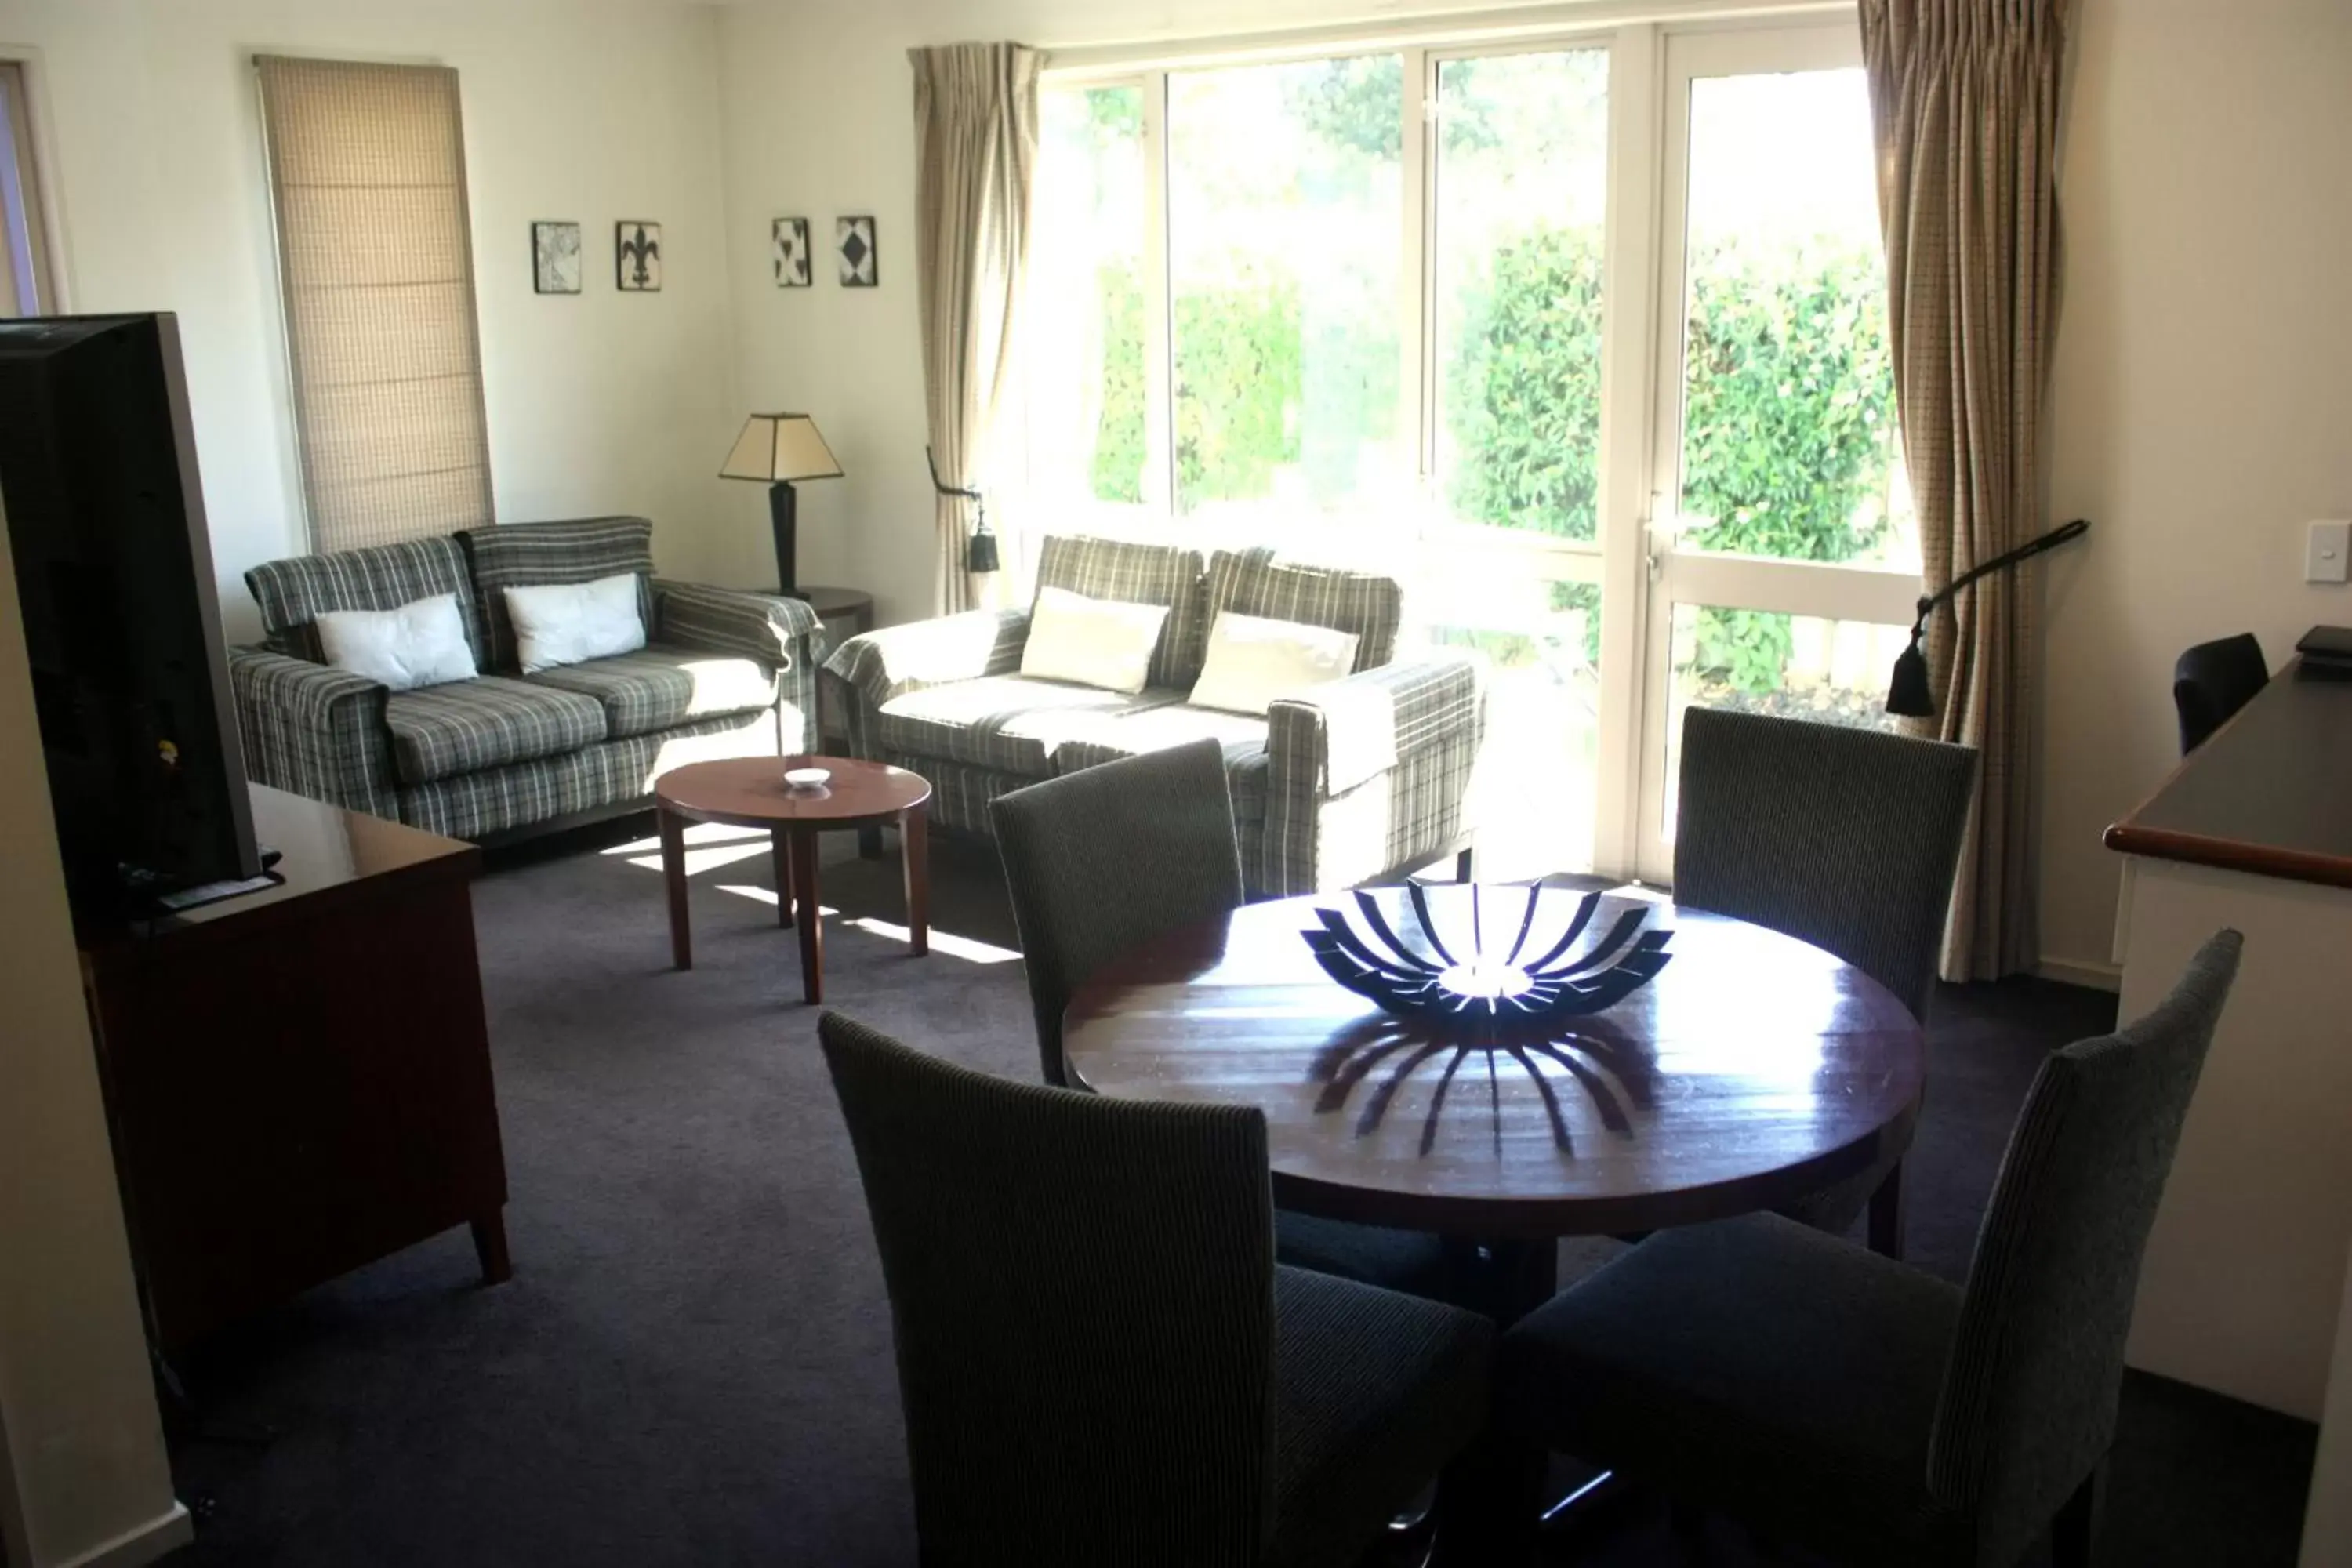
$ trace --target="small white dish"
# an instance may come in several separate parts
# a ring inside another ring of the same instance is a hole
[[[830,782],[830,770],[819,766],[786,770],[783,775],[787,786],[793,790],[807,792],[824,788]]]

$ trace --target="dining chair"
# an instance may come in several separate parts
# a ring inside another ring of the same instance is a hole
[[[1823,949],[1867,973],[1896,996],[1923,1026],[1974,785],[1976,754],[1973,748],[1823,723],[1692,706],[1683,720],[1674,867],[1675,901],[1762,925]],[[1901,1144],[1873,1165],[1786,1209],[1790,1216],[1842,1235],[1868,1205],[1871,1244],[1892,1258],[1901,1255]]]
[[[1063,1016],[1075,992],[1097,967],[1147,939],[1225,915],[1244,903],[1239,853],[1221,745],[1204,739],[1107,763],[1003,795],[991,804],[991,817],[1008,887],[1032,1000],[1043,1076],[1049,1085],[1067,1084],[1062,1047]],[[1434,1237],[1282,1212],[1276,1218],[1279,1261],[1391,1289],[1444,1299],[1450,1276],[1443,1244]]]
[[[1350,1565],[1486,1424],[1494,1329],[1479,1315],[1274,1262],[1265,1118],[1256,1108],[1122,1101],[988,1077],[918,1052],[830,1011],[818,1032],[863,1181],[891,1308],[921,1562],[928,1565]]]
[[[2268,666],[2259,640],[2250,633],[2194,645],[2182,653],[2176,663],[2173,690],[2182,755],[2191,752],[2260,691],[2269,679]]]
[[[2140,1262],[2192,1092],[2239,962],[2240,934],[2224,930],[2203,945],[2173,993],[2147,1016],[2111,1035],[2066,1046],[2043,1061],[2013,1129],[1964,1289],[1777,1215],[1763,1215],[1656,1234],[1523,1320],[1505,1338],[1496,1370],[1500,1424],[1521,1437],[1660,1485],[1679,1501],[1719,1509],[1775,1537],[1848,1562],[1983,1567],[2013,1563],[2047,1530],[2057,1568],[2084,1568],[2095,1530],[2099,1474],[2111,1440]]]

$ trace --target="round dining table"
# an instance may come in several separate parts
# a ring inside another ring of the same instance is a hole
[[[1099,968],[1076,993],[1065,1016],[1065,1060],[1075,1083],[1116,1098],[1257,1106],[1266,1116],[1273,1198],[1282,1210],[1444,1236],[1487,1277],[1487,1308],[1507,1321],[1550,1297],[1558,1237],[1641,1233],[1782,1206],[1869,1169],[1906,1147],[1921,1102],[1925,1067],[1922,1034],[1904,1004],[1869,976],[1822,950],[1756,925],[1628,890],[1601,892],[1586,931],[1560,960],[1570,965],[1634,911],[1643,931],[1664,931],[1666,960],[1654,977],[1596,1012],[1538,1026],[1493,1026],[1484,1002],[1402,1016],[1335,980],[1307,939],[1330,910],[1396,944],[1371,943],[1382,957],[1447,969],[1482,933],[1496,945],[1518,931],[1529,953],[1569,927],[1584,893],[1566,889],[1454,884],[1423,889],[1425,922],[1406,888],[1259,902],[1146,942]]]

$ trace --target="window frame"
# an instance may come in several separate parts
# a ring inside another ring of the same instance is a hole
[[[0,57],[0,315],[35,316],[58,313],[61,304],[50,249],[39,142],[35,128],[32,71],[22,58]]]

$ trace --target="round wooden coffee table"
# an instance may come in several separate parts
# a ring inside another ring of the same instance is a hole
[[[910,951],[918,957],[928,953],[928,807],[932,787],[919,774],[877,763],[823,755],[733,759],[685,765],[660,775],[655,787],[674,961],[679,969],[692,968],[683,830],[690,821],[768,829],[772,834],[780,926],[798,926],[805,1002],[822,1002],[822,924],[819,913],[817,834],[829,830],[900,826]],[[824,767],[832,775],[824,786],[800,791],[784,784],[786,770]]]

